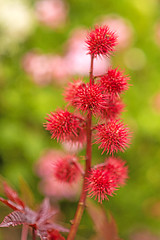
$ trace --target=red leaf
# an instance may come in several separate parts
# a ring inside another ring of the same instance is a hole
[[[55,215],[56,211],[53,211],[51,208],[50,203],[48,198],[45,198],[41,205],[41,206],[37,214],[37,218],[36,221],[38,226],[40,227],[40,224],[42,229],[44,224],[45,225],[51,218],[52,217]]]
[[[36,235],[40,237],[41,240],[48,240],[48,232],[44,230],[45,231],[40,231],[39,228],[36,232]]]
[[[37,213],[28,207],[25,207],[25,211],[24,211],[26,218],[26,224],[30,225],[31,226],[35,226],[37,217]]]
[[[89,200],[87,211],[88,209],[89,214],[94,222],[95,228],[98,234],[98,238],[97,239],[117,240],[121,240],[120,239],[118,236],[117,228],[116,223],[112,215],[110,213],[109,215],[109,219],[107,218],[106,213],[102,206],[100,207],[94,204],[90,201]]]
[[[0,201],[2,202],[11,208],[16,210],[4,218],[3,222],[0,225],[0,227],[5,227],[14,226],[22,224],[25,224],[35,229],[35,234],[41,238],[41,240],[49,240],[48,237],[49,237],[49,233],[53,231],[57,231],[68,232],[68,229],[64,228],[57,224],[52,223],[51,218],[56,212],[57,211],[53,211],[50,205],[49,199],[45,198],[40,208],[37,212],[24,205],[23,201],[19,198],[17,193],[5,183],[4,184],[5,194],[10,199],[5,199],[1,197],[0,196]],[[63,238],[60,238],[60,240],[63,240]],[[59,236],[61,236],[60,233]]]
[[[22,209],[22,207],[9,200],[3,199],[5,198],[0,197],[0,201],[7,205],[9,207],[13,209],[13,210],[17,210],[21,211]]]
[[[20,225],[25,223],[26,222],[26,218],[24,213],[19,211],[15,211],[13,212],[4,218],[4,219],[0,225],[0,227],[6,227]]]
[[[23,202],[22,201],[19,197],[16,191],[14,191],[6,182],[2,183],[4,184],[4,190],[7,197],[12,201],[18,205],[20,205],[23,209],[25,207]]]
[[[49,233],[49,240],[65,240],[65,239],[58,231],[54,230],[53,231]]]
[[[55,215],[56,211],[53,211],[51,208],[50,203],[48,198],[45,198],[42,204],[38,213],[37,212],[36,224],[39,231],[42,235],[42,232],[48,231],[52,231],[53,229],[63,232],[68,232],[68,229],[65,228],[61,226],[50,221],[51,217],[53,217]]]
[[[53,229],[54,229],[61,232],[68,232],[70,231],[66,228],[58,224],[52,223],[51,222],[52,228]]]
[[[38,215],[37,217],[37,221],[40,223],[46,221],[48,219],[48,215],[50,215],[51,210],[50,203],[48,198],[45,198],[43,202],[42,203],[37,215]]]

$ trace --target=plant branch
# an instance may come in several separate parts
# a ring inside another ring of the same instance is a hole
[[[24,224],[23,224],[21,236],[21,240],[27,240],[28,232],[28,225]]]
[[[94,76],[94,79],[99,78],[105,75],[104,74],[100,75]]]
[[[86,179],[88,175],[91,168],[92,150],[92,111],[89,111],[87,115],[86,124],[87,146],[86,144],[86,161],[85,172],[84,177],[82,190],[80,198],[75,215],[73,222],[72,220],[72,225],[70,231],[68,235],[67,240],[74,240],[80,223],[86,204],[86,199],[87,193],[85,189],[86,181]],[[93,71],[93,67],[94,55],[91,56],[90,76],[90,83],[91,85],[94,84]]]
[[[36,236],[35,229],[33,227],[32,234],[32,239],[35,240],[36,240]]]
[[[91,55],[91,59],[90,72],[90,77],[89,75],[90,79],[90,83],[91,85],[94,84],[93,70],[93,69],[94,55]]]

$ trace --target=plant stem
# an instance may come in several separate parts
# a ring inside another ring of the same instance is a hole
[[[35,240],[36,240],[36,236],[35,229],[33,227],[32,234],[32,239]]]
[[[67,240],[74,240],[80,223],[83,214],[84,208],[85,210],[87,192],[85,190],[86,181],[86,177],[87,177],[91,168],[92,150],[92,111],[89,111],[87,115],[86,122],[86,133],[87,137],[86,154],[86,161],[85,172],[84,177],[82,190],[80,198],[72,225],[70,231],[68,235]],[[90,76],[90,85],[94,84],[93,71],[93,65],[94,55],[91,56]]]
[[[91,85],[94,84],[93,70],[93,69],[94,55],[91,55],[91,59],[90,72],[90,77],[89,75],[90,79],[90,83]]]
[[[27,240],[28,232],[28,225],[24,224],[23,224],[21,236],[21,240]]]

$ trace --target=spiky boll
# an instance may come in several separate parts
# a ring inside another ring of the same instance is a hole
[[[79,80],[72,82],[69,83],[67,88],[66,89],[65,94],[64,92],[65,100],[69,102],[69,104],[73,105],[73,100],[75,99],[77,92],[77,91],[79,87],[80,86],[84,84],[82,80],[79,79]]]
[[[84,112],[88,111],[92,111],[94,114],[102,109],[105,109],[107,106],[107,95],[102,93],[100,88],[99,85],[95,84],[94,85],[90,85],[90,83],[84,84],[86,83],[84,83],[80,85],[75,89],[75,93],[73,98],[70,98],[70,104],[80,110]],[[68,99],[69,101],[69,96]]]
[[[71,141],[75,142],[79,140],[79,136],[81,135],[84,130],[85,126],[85,122],[83,118],[75,114],[73,114],[69,112],[66,110],[59,110],[56,112],[51,112],[46,119],[48,122],[47,121],[44,125],[46,129],[46,130],[51,131],[49,132],[53,135],[51,136],[54,140],[56,137],[58,141]]]
[[[102,119],[107,119],[105,120],[114,119],[123,111],[124,105],[121,100],[122,99],[116,98],[118,97],[112,96],[112,97],[108,95],[108,98],[106,104],[106,108],[100,110],[98,114]]]
[[[114,48],[117,44],[117,38],[116,34],[112,31],[110,30],[108,26],[105,25],[101,27],[95,25],[95,29],[90,32],[87,37],[86,42],[88,49],[88,54],[90,54],[95,57],[98,55],[104,55],[109,56],[115,50]]]
[[[114,176],[107,171],[106,170],[97,168],[98,169],[91,169],[91,170],[88,177],[86,179],[86,186],[85,190],[88,191],[88,196],[92,198],[93,197],[95,197],[95,200],[98,199],[98,202],[102,203],[103,200],[106,199],[108,200],[108,196],[112,196],[117,187],[116,180],[115,182]]]
[[[41,189],[46,196],[51,196],[55,198],[55,199],[70,198],[74,198],[79,188],[79,184],[81,177],[81,173],[83,173],[83,170],[81,166],[78,162],[77,159],[74,154],[66,155],[63,153],[58,151],[50,150],[49,150],[42,156],[38,162],[36,169],[38,174],[41,178],[41,184],[40,182]],[[73,174],[69,175],[67,170],[65,174],[64,168],[66,169],[70,168],[74,170],[74,168],[76,172],[75,174],[73,170]],[[59,175],[57,176],[56,176],[58,171],[60,171]],[[76,179],[73,182],[72,179]],[[64,162],[64,167],[62,166],[63,164]],[[71,180],[70,182],[67,180]]]
[[[106,167],[105,169],[109,172],[114,174],[115,178],[116,181],[119,186],[121,186],[125,184],[126,180],[128,177],[128,167],[124,165],[127,163],[119,158],[113,157],[109,157],[106,161]]]
[[[123,151],[129,146],[130,142],[130,135],[128,127],[126,127],[123,123],[118,120],[111,120],[106,124],[100,124],[96,127],[97,131],[97,136],[96,134],[97,139],[96,143],[100,143],[100,144],[99,148],[103,149],[102,155],[106,150],[106,152],[111,154],[115,152],[122,151]]]
[[[107,74],[104,75],[100,77],[99,81],[101,85],[102,89],[102,91],[107,92],[110,94],[115,95],[117,95],[128,89],[128,80],[131,79],[127,76],[129,75],[123,75],[123,71],[121,71],[116,68],[117,69],[109,69],[107,73]]]
[[[53,175],[56,179],[57,180],[62,182],[66,182],[71,184],[75,182],[79,179],[81,174],[80,169],[80,167],[78,163],[77,164],[77,159],[74,157],[76,156],[68,155],[64,157],[62,157],[56,160],[53,164]]]

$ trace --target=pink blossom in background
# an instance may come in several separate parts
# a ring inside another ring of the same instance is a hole
[[[49,150],[48,150],[43,154],[42,155],[38,161],[37,165],[36,166],[36,171],[39,176],[45,178],[46,176],[46,178],[51,175],[52,175],[52,171],[53,161],[60,157],[63,157],[64,155],[61,151]]]
[[[82,75],[89,76],[90,60],[90,55],[87,54],[87,50],[85,42],[87,31],[83,29],[76,29],[72,34],[66,45],[66,53],[64,56],[48,54],[39,54],[35,52],[30,52],[26,54],[23,58],[22,63],[23,68],[27,74],[29,74],[34,82],[38,85],[42,86],[47,85],[53,83],[60,85],[62,85],[68,81],[72,76],[78,75]],[[94,75],[100,75],[107,71],[111,64],[109,58],[105,58],[97,57],[94,61]]]
[[[160,92],[158,92],[152,97],[151,102],[152,106],[154,110],[158,113],[160,113]]]
[[[45,195],[55,198],[54,199],[54,200],[67,199],[74,201],[75,200],[79,190],[80,185],[79,183],[79,186],[77,182],[71,185],[67,183],[57,181],[56,182],[54,178],[46,178],[41,181],[39,186],[41,192],[42,190]]]
[[[56,200],[65,198],[74,200],[79,190],[80,185],[81,173],[80,168],[75,168],[78,170],[73,172],[77,174],[74,177],[74,181],[70,182],[60,180],[56,177],[55,172],[55,171],[61,162],[62,161],[66,161],[67,158],[69,162],[68,162],[69,164],[71,160],[71,168],[73,168],[72,161],[75,162],[76,166],[80,166],[76,158],[73,157],[68,155],[66,156],[61,152],[59,151],[49,150],[43,154],[39,160],[36,166],[36,170],[37,174],[41,177],[40,188],[41,191],[48,196],[53,196]],[[63,173],[63,165],[61,168],[61,174],[66,174],[66,170],[65,168]]]
[[[121,17],[122,16],[114,15],[107,15],[109,16],[104,16],[101,20],[101,24],[105,24],[109,26],[112,31],[115,31],[118,36],[118,40],[117,38],[118,44],[118,49],[123,49],[129,46],[130,46],[133,41],[133,28],[131,24],[128,20]]]
[[[68,66],[69,64],[63,56],[56,55],[52,55],[51,59],[52,71],[52,76],[53,82],[54,82],[61,85],[61,84],[63,85],[68,79],[70,75],[69,74],[69,66]]]
[[[140,230],[136,232],[131,235],[130,240],[159,240],[160,238],[159,238],[160,236],[154,234],[147,229],[143,229],[141,230]]]
[[[36,83],[39,85],[45,85],[51,82],[52,78],[51,64],[49,60],[49,57],[44,55],[39,55],[35,53],[31,52],[25,55],[22,62],[24,70],[31,76],[35,83]]]
[[[23,67],[27,74],[29,74],[34,82],[39,85],[46,85],[50,83],[55,81],[58,84],[63,84],[66,80],[68,76],[68,70],[67,65],[65,61],[61,56],[55,55],[49,55],[39,54],[32,52],[26,54],[23,58],[22,63]]]
[[[67,19],[68,10],[68,6],[61,0],[41,0],[37,2],[36,5],[35,9],[38,20],[44,24],[52,28],[62,27],[60,26],[64,25]]]
[[[153,33],[154,39],[155,41],[158,46],[160,46],[160,19],[154,26],[154,35]]]
[[[77,142],[73,142],[75,143],[68,141],[64,141],[66,142],[62,143],[62,145],[65,151],[68,152],[76,154],[77,153],[85,146],[82,145],[84,145],[82,141],[80,142],[82,143]]]
[[[72,33],[70,39],[68,40],[67,47],[67,52],[65,58],[68,63],[70,75],[87,75],[89,74],[90,62],[90,55],[87,54],[87,46],[85,42],[86,38],[87,32],[85,29],[81,28],[77,29],[75,29]],[[102,74],[107,70],[110,65],[110,60],[107,58],[103,58],[97,57],[94,61],[94,75],[98,75]]]

